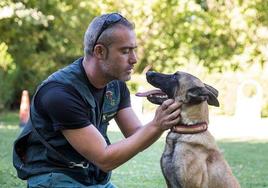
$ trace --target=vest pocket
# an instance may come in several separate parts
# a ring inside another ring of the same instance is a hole
[[[110,121],[110,120],[114,118],[117,113],[117,111],[114,111],[110,112],[105,112],[107,113],[103,112],[102,119],[102,123],[106,123]]]
[[[16,140],[15,139],[13,150],[13,164],[15,168],[16,168],[18,173],[18,177],[22,179],[26,179],[28,174],[29,169],[27,167],[27,162],[26,164],[27,158],[26,151],[27,149],[29,136],[31,135],[32,131],[30,128],[30,126],[26,125],[22,132]]]

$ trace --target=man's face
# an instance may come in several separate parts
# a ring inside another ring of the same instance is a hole
[[[104,61],[102,65],[103,70],[106,75],[110,80],[114,80],[115,79],[125,81],[130,80],[131,76],[132,71],[133,73],[134,64],[136,64],[137,60],[135,49],[136,49],[136,37],[134,31],[131,30],[124,26],[118,26],[113,34],[114,38],[113,42],[114,41],[108,48],[108,55],[106,59]]]

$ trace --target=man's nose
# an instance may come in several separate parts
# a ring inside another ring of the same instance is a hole
[[[136,64],[137,62],[137,56],[135,52],[133,50],[131,54],[130,52],[129,62],[132,64]]]

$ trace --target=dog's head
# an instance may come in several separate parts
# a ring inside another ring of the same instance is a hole
[[[162,104],[166,100],[170,98],[174,99],[182,104],[181,109],[180,119],[180,123],[177,127],[177,132],[193,133],[200,128],[193,128],[194,126],[201,125],[206,125],[201,130],[206,130],[208,122],[209,122],[208,105],[219,106],[219,101],[217,100],[218,92],[216,89],[209,85],[204,83],[196,77],[190,74],[183,72],[179,71],[173,74],[164,74],[150,71],[146,73],[146,77],[148,82],[152,85],[159,89],[157,89],[142,93],[137,93],[136,96],[146,97],[151,102],[155,104]],[[183,127],[187,127],[187,128],[187,132],[183,130]],[[188,128],[191,125],[192,130]]]
[[[218,91],[210,85],[204,83],[199,79],[191,74],[179,71],[173,74],[164,74],[150,71],[146,73],[146,77],[148,82],[155,87],[161,90],[153,90],[148,92],[136,94],[139,96],[146,96],[149,101],[155,104],[161,104],[170,97],[185,104],[197,104],[207,100],[208,105],[219,106],[219,102],[217,99],[218,95]]]

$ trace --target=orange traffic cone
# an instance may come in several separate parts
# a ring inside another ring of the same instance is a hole
[[[27,90],[23,90],[21,99],[20,110],[19,114],[20,122],[20,127],[24,127],[26,124],[29,118],[30,107],[30,103],[29,94]]]

